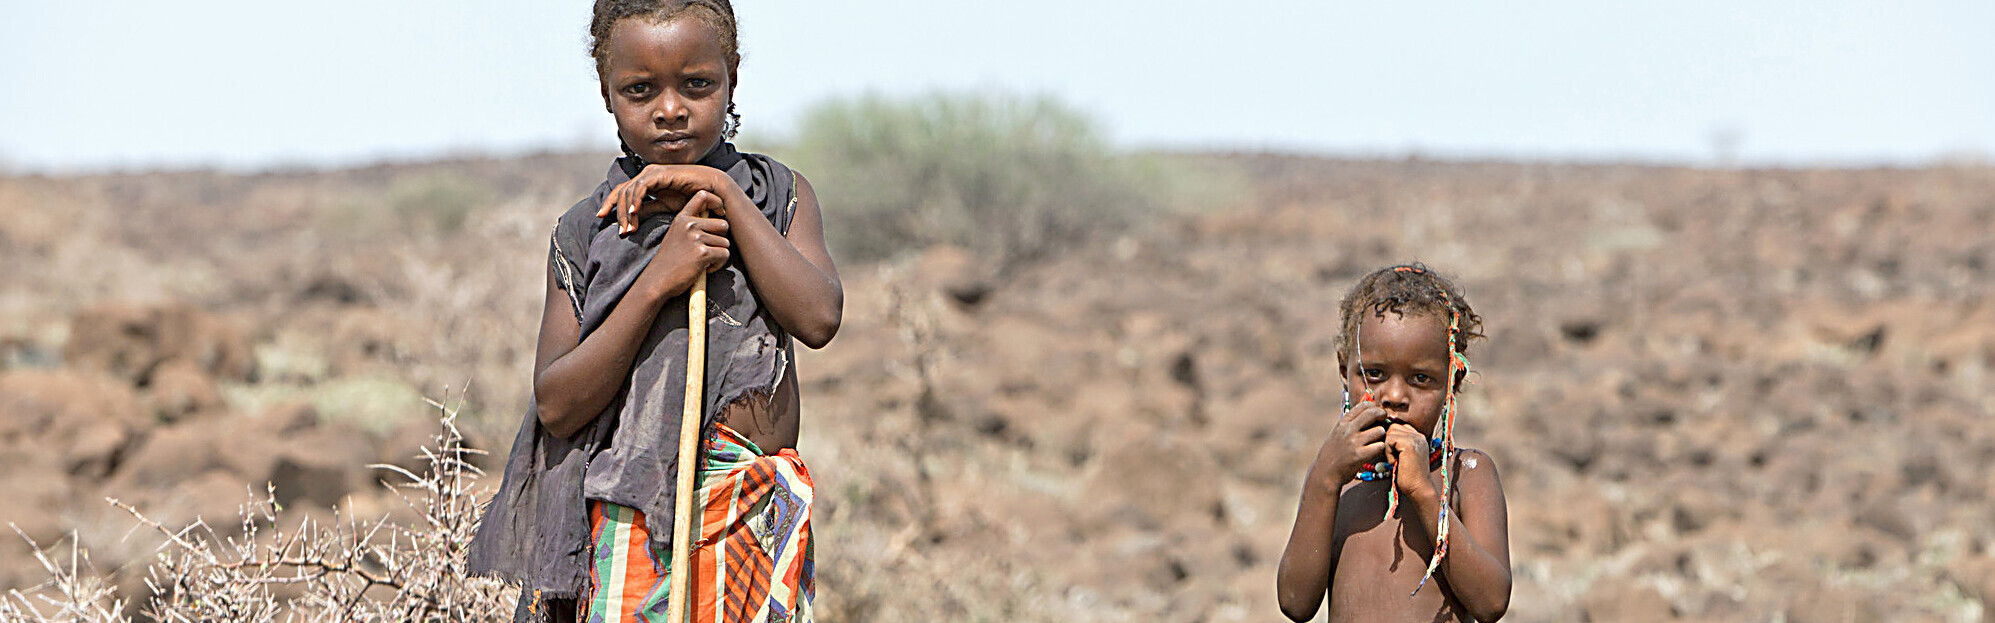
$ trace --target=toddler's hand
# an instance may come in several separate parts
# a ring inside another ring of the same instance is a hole
[[[1341,416],[1321,446],[1312,468],[1312,481],[1325,487],[1334,495],[1347,483],[1356,477],[1364,463],[1382,458],[1386,454],[1385,429],[1386,412],[1375,403],[1367,401],[1355,405]]]
[[[1394,421],[1386,429],[1384,442],[1393,465],[1394,486],[1407,495],[1416,495],[1436,490],[1430,467],[1431,445],[1428,438],[1411,425],[1400,421]]]

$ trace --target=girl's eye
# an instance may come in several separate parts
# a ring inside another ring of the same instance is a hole
[[[1363,371],[1364,376],[1369,379],[1376,380],[1381,380],[1384,376],[1383,370],[1377,369],[1368,369]]]
[[[640,96],[650,92],[650,85],[647,83],[638,83],[626,87],[625,91],[629,94],[635,96]]]
[[[1416,384],[1426,385],[1432,381],[1432,377],[1423,373],[1413,375]]]
[[[687,81],[687,87],[697,89],[704,88],[710,85],[711,81],[701,78],[692,78]]]

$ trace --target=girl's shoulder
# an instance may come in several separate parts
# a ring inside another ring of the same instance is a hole
[[[742,152],[742,156],[774,187],[793,193],[799,180],[803,176],[796,169],[770,155],[756,152]]]
[[[765,153],[759,152],[739,151],[740,156],[753,162],[762,167],[787,172],[795,170],[786,163],[782,162],[773,156]]]

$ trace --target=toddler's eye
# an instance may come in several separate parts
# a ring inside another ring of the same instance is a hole
[[[1383,370],[1374,368],[1363,370],[1364,377],[1370,380],[1377,381],[1383,380],[1384,376]]]
[[[637,83],[624,88],[626,93],[633,96],[640,96],[650,92],[650,85],[647,83]]]
[[[1429,375],[1422,373],[1416,373],[1414,376],[1415,383],[1424,385],[1429,383],[1433,380]]]

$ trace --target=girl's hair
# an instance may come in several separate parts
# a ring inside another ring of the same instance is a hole
[[[662,22],[685,15],[701,19],[718,32],[726,54],[729,74],[734,74],[738,69],[740,60],[737,22],[729,0],[596,0],[590,30],[590,52],[600,76],[605,68],[612,31],[617,23],[627,18],[638,17]]]
[[[1358,329],[1365,313],[1381,317],[1386,313],[1434,317],[1445,323],[1458,322],[1458,332],[1451,336],[1451,349],[1465,357],[1470,339],[1483,338],[1482,321],[1453,282],[1435,273],[1423,264],[1417,262],[1381,268],[1365,276],[1347,292],[1340,304],[1341,329],[1338,341],[1340,359],[1349,360],[1356,357]],[[1461,385],[1465,371],[1460,371],[1452,383],[1457,390]]]

